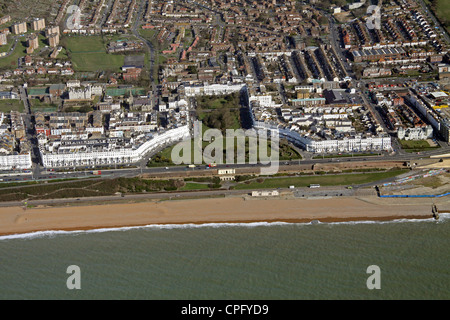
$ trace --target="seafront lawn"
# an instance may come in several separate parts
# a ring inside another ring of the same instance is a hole
[[[184,186],[180,188],[181,191],[198,190],[205,189],[209,189],[211,188],[207,185],[209,184],[196,183],[192,182],[187,182]]]
[[[235,186],[235,189],[241,190],[248,189],[279,188],[289,188],[290,186],[301,187],[307,187],[311,184],[319,184],[323,186],[350,185],[365,184],[397,176],[407,171],[404,169],[400,169],[396,170],[392,170],[384,172],[378,172],[351,174],[334,174],[320,175],[296,177],[280,178],[266,178],[261,182],[257,182],[263,180],[260,178],[256,181],[248,183],[242,183]]]
[[[149,167],[172,166],[176,164],[174,164],[171,159],[172,149],[173,151],[174,146],[169,146],[171,147],[166,148],[151,158],[147,165]],[[279,147],[279,161],[297,160],[301,160],[302,156],[292,147],[283,140],[281,140]],[[245,155],[245,162],[249,164],[249,144],[247,138],[246,142]],[[194,163],[194,146],[193,139],[190,140],[191,150],[191,163]],[[237,151],[236,142],[235,140],[234,157],[234,163],[237,163]],[[224,155],[223,163],[227,162],[226,161],[226,145],[224,145]],[[204,141],[202,144],[202,152],[209,143]],[[267,143],[267,149],[270,156],[270,140]],[[207,129],[207,127],[203,126],[203,131]],[[207,163],[203,161],[202,164],[206,165]],[[259,142],[258,140],[258,151],[259,149]],[[181,152],[181,156],[183,155]]]
[[[435,150],[433,149],[439,148],[439,146],[433,147],[425,140],[400,140],[401,147],[407,152],[418,152],[430,150]]]

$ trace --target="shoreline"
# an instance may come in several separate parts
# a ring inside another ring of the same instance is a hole
[[[154,225],[179,225],[226,224],[267,223],[281,222],[290,223],[310,223],[316,220],[326,223],[360,221],[389,221],[401,219],[432,219],[431,205],[435,202],[440,211],[448,211],[450,207],[450,201],[446,200],[438,201],[427,199],[381,199],[374,197],[357,197],[318,199],[258,199],[246,200],[241,197],[231,197],[227,198],[195,199],[158,202],[154,201],[139,203],[113,204],[36,208],[24,210],[20,207],[8,207],[0,208],[0,236],[6,236],[48,231],[81,231],[103,229],[116,229],[132,227],[142,227]]]
[[[0,237],[9,236],[18,236],[31,234],[41,232],[78,232],[89,231],[106,232],[104,230],[113,231],[128,228],[141,228],[161,226],[185,226],[189,225],[202,226],[206,226],[214,224],[223,225],[241,225],[257,223],[268,223],[305,224],[315,221],[322,223],[334,223],[357,222],[374,222],[404,220],[426,220],[434,218],[428,215],[417,216],[416,214],[411,216],[404,216],[374,217],[361,217],[336,219],[334,218],[327,218],[320,220],[313,219],[313,220],[305,219],[277,220],[278,219],[260,221],[256,220],[236,221],[219,221],[211,222],[207,221],[190,223],[191,222],[183,223],[160,223],[154,224],[132,225],[98,227],[66,228],[54,230],[32,230],[22,233],[12,233],[0,234]]]

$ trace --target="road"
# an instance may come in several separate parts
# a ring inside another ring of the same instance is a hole
[[[337,58],[341,61],[343,67],[348,76],[355,78],[352,69],[342,51],[340,44],[340,39],[335,21],[335,18],[331,16],[327,13],[324,13],[329,22],[330,29],[329,40],[334,50],[338,56]]]
[[[31,107],[28,98],[26,90],[24,86],[19,86],[20,97],[24,104],[25,110],[25,114],[23,114],[23,119],[24,119],[26,135],[28,140],[31,144],[32,148],[31,152],[32,168],[32,178],[40,176],[40,171],[42,170],[41,163],[39,147],[34,124],[32,121],[32,116]]]
[[[351,157],[329,158],[325,158],[285,161],[279,161],[279,166],[285,169],[289,169],[289,166],[302,165],[309,165],[333,163],[348,163],[364,161],[368,163],[376,161],[413,161],[435,155],[450,153],[450,148],[449,146],[435,150],[419,153],[408,153],[386,154],[370,156],[358,156],[357,154]],[[3,172],[0,178],[6,182],[17,182],[29,180],[36,180],[40,181],[56,179],[70,179],[77,178],[82,179],[90,177],[96,177],[90,172],[94,169],[87,169],[83,171],[47,171],[38,166],[33,169],[33,173],[25,174],[22,172]],[[135,177],[141,174],[158,174],[165,173],[169,174],[180,173],[184,173],[188,171],[201,173],[210,170],[212,170],[204,165],[198,165],[194,168],[188,168],[184,165],[165,167],[154,167],[152,168],[144,167],[140,164],[137,167],[120,169],[106,169],[96,168],[101,171],[103,178],[111,179],[122,177]],[[235,169],[248,169],[256,171],[260,168],[269,165],[253,164],[218,164],[216,169],[232,168]]]
[[[251,190],[236,190],[221,189],[217,190],[180,191],[168,192],[157,192],[141,194],[120,194],[108,196],[87,197],[75,198],[48,199],[40,200],[27,200],[27,205],[37,206],[42,205],[66,205],[69,203],[79,203],[88,204],[93,202],[97,203],[100,202],[104,203],[112,201],[123,201],[154,200],[173,200],[187,198],[201,198],[227,196],[243,196],[251,194]],[[376,195],[375,191],[367,190],[359,191],[362,188],[372,187],[380,183],[393,182],[395,177],[394,177],[370,183],[359,185],[353,185],[351,189],[344,186],[339,186],[323,187],[315,189],[305,187],[293,188],[278,188],[278,192],[293,192],[294,197],[318,197],[341,196],[354,196],[358,191],[360,196],[361,192],[365,195]],[[11,201],[9,202],[0,202],[0,207],[24,206],[24,201]]]
[[[152,42],[146,39],[139,34],[138,29],[141,25],[143,21],[141,21],[145,7],[146,1],[141,0],[140,4],[139,9],[133,24],[132,27],[132,32],[136,38],[140,39],[146,46],[149,52],[150,56],[150,63],[148,71],[151,85],[152,87],[152,105],[155,106],[157,105],[157,88],[155,83],[154,74],[155,62],[156,56],[156,52]]]

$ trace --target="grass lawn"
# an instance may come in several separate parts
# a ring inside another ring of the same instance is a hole
[[[71,198],[112,195],[117,192],[126,193],[134,193],[160,191],[177,190],[179,184],[178,180],[150,180],[138,178],[117,178],[113,179],[88,179],[68,181],[58,184],[48,184],[24,185],[20,188],[7,188],[13,185],[1,185],[0,190],[0,201],[18,201],[26,199],[34,199],[32,200],[42,199]]]
[[[0,53],[7,52],[9,51],[13,43],[9,37],[8,40],[8,41],[6,45],[1,45],[0,48]]]
[[[115,55],[104,53],[72,53],[71,58],[73,65],[75,71],[110,71],[119,72],[124,62],[124,56],[119,55]]]
[[[447,0],[437,0],[433,2],[435,2],[435,6],[431,6],[432,1],[428,0],[425,0],[425,2],[432,10],[435,15],[440,21],[444,28],[446,28],[447,32],[450,32],[450,2]]]
[[[392,171],[357,174],[335,174],[315,176],[294,177],[282,178],[266,178],[262,183],[256,182],[246,183],[242,183],[235,186],[235,189],[251,189],[274,188],[287,188],[293,185],[296,187],[306,187],[312,184],[319,184],[322,186],[349,185],[362,184],[373,182],[399,175],[405,172],[407,170],[392,170]]]
[[[0,60],[0,68],[7,69],[13,69],[18,67],[18,59],[26,55],[26,48],[22,42],[23,39],[21,38],[22,39],[17,42],[14,52],[10,55],[6,57],[1,57]]]
[[[100,36],[91,36],[87,37],[83,36],[71,36],[64,39],[64,45],[67,51],[67,54],[70,55],[73,65],[74,71],[110,71],[119,72],[124,62],[124,56],[116,54],[108,54],[106,51],[106,45],[103,38]]]
[[[166,148],[159,153],[152,157],[152,159],[147,166],[151,167],[172,166],[174,165],[171,154],[174,147],[175,146],[171,146]],[[301,155],[294,149],[290,146],[284,143],[280,143],[279,150],[279,160],[282,161],[291,160],[302,159]],[[245,148],[245,163],[249,163],[249,144],[247,138]],[[191,163],[194,163],[194,146],[193,139],[190,140],[191,150]],[[235,139],[234,146],[234,162],[232,163],[237,163],[237,143]],[[223,163],[226,163],[226,143],[224,140],[223,155]],[[202,151],[210,144],[206,141],[202,141]],[[270,156],[270,140],[267,143],[267,151]],[[205,126],[202,126],[203,132],[209,129]],[[202,160],[202,164],[206,165],[207,163]],[[182,151],[180,156],[184,156],[183,155]]]
[[[208,189],[210,189],[209,188],[207,184],[195,183],[191,182],[187,182],[184,186],[179,189],[183,191],[190,190]]]
[[[7,113],[11,112],[12,111],[17,111],[22,112],[24,111],[24,107],[23,102],[19,99],[4,99],[0,100],[0,112]]]
[[[435,150],[433,149],[439,148],[439,146],[433,147],[432,148],[426,140],[400,140],[400,143],[403,149],[407,152],[418,152],[430,150]]]
[[[139,32],[140,35],[146,39],[151,40],[155,37],[155,35],[159,32],[158,29],[140,29]]]
[[[227,129],[237,129],[241,128],[240,109],[241,108],[240,101],[240,97],[238,93],[221,96],[201,96],[196,99],[197,105],[196,111],[198,119],[200,120],[209,127],[219,129],[223,132]]]

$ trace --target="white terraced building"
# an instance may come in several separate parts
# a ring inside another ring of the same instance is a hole
[[[25,154],[18,154],[0,155],[0,170],[22,169],[30,169],[32,166],[31,156],[30,152]]]
[[[297,145],[304,147],[307,151],[315,153],[355,152],[374,151],[391,151],[392,149],[390,137],[381,135],[372,137],[358,137],[358,136],[340,139],[320,140],[315,140],[306,136],[302,136],[297,132],[286,129],[279,128],[257,120],[254,124],[254,129],[263,129],[271,131],[278,131],[280,138],[285,138],[289,141]]]
[[[200,95],[221,95],[230,94],[236,92],[240,92],[247,85],[243,84],[231,84],[227,85],[217,84],[211,84],[213,85],[191,86],[184,86],[185,95],[189,97]]]
[[[65,167],[88,166],[113,165],[120,164],[131,164],[136,163],[142,159],[146,154],[157,149],[158,147],[178,141],[189,138],[190,134],[188,126],[184,126],[169,130],[159,134],[154,134],[152,138],[138,146],[133,145],[133,141],[131,141],[131,145],[120,147],[119,148],[111,146],[106,142],[105,148],[95,149],[91,148],[85,143],[81,143],[77,145],[63,145],[60,141],[51,145],[47,144],[40,144],[40,151],[44,167]]]

